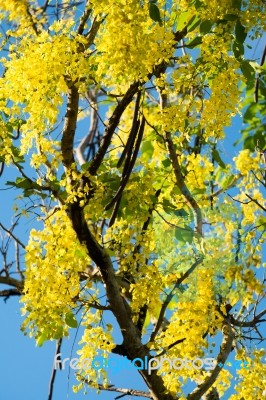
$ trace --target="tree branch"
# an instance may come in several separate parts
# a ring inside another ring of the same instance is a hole
[[[51,377],[49,385],[48,398],[48,400],[52,400],[54,387],[54,384],[56,376],[57,370],[54,365],[54,362],[53,365]],[[59,339],[56,344],[55,354],[55,358],[60,352],[60,351],[62,343],[62,339]]]
[[[246,193],[246,196],[253,202],[264,211],[266,212],[266,208],[260,204],[257,200],[252,198],[251,196]]]
[[[130,177],[132,171],[135,164],[143,136],[145,124],[145,118],[143,117],[140,125],[138,134],[134,150],[131,158],[128,163],[128,167],[126,161],[125,164],[125,168],[127,167],[127,168],[124,172],[122,176],[122,180],[116,194],[109,204],[105,207],[105,209],[109,209],[115,202],[115,206],[114,208],[110,219],[109,226],[110,227],[114,224],[119,208],[122,197],[122,194]]]
[[[105,129],[102,140],[99,147],[98,151],[94,157],[91,164],[89,168],[89,172],[91,175],[95,175],[102,162],[104,157],[111,142],[112,136],[119,123],[121,117],[123,113],[132,100],[139,87],[139,82],[134,82],[136,83],[131,84],[129,88],[126,93],[122,99],[118,104],[109,120],[108,124]]]
[[[0,221],[0,226],[7,234],[8,232],[8,235],[12,237],[15,241],[16,242],[17,242],[24,250],[26,246],[13,234],[11,229],[5,228],[5,227]]]
[[[100,246],[92,234],[87,225],[83,212],[83,210],[77,201],[69,205],[68,213],[75,231],[80,242],[85,244],[87,248],[89,256],[93,260],[100,270],[106,289],[106,293],[113,313],[119,325],[123,338],[123,344],[126,354],[130,360],[139,357],[143,359],[150,356],[148,348],[141,343],[141,333],[133,322],[131,308],[121,294],[120,290],[112,264],[111,259],[104,248]],[[172,395],[167,393],[164,384],[163,379],[154,372],[150,374],[145,370],[139,371],[150,390],[153,400],[173,400]]]
[[[67,109],[65,117],[65,121],[63,129],[63,133],[61,143],[61,148],[64,166],[68,169],[74,162],[73,149],[75,130],[76,132],[76,125],[78,113],[79,94],[76,86],[72,82],[68,82],[69,86],[68,98],[67,105]]]
[[[80,20],[80,22],[77,30],[77,34],[82,35],[84,30],[85,25],[89,18],[92,11],[92,8],[89,7],[89,1],[86,1],[86,4],[84,12]]]
[[[107,386],[100,384],[98,384],[98,389],[101,390],[115,392],[121,393],[124,395],[123,396],[119,396],[114,399],[118,399],[122,397],[128,395],[142,397],[148,398],[152,399],[153,398],[150,393],[143,391],[133,389],[121,388],[114,387],[113,385],[109,385]],[[91,381],[88,381],[83,378],[81,379],[89,385],[90,385]]]
[[[20,296],[21,294],[21,292],[17,289],[7,289],[5,290],[1,290],[0,293],[0,297],[4,297],[4,301],[6,302],[9,297],[14,296]]]
[[[3,284],[15,287],[21,294],[23,289],[24,285],[24,282],[18,280],[10,277],[11,276],[0,276],[0,284]]]
[[[88,94],[90,102],[91,102],[91,111],[90,128],[88,133],[82,140],[79,145],[75,150],[75,154],[80,165],[82,165],[87,162],[86,161],[85,156],[85,151],[86,149],[93,140],[97,131],[98,123],[98,110],[96,100],[96,96],[90,91]]]
[[[250,321],[241,321],[236,319],[231,315],[228,316],[228,318],[229,322],[236,326],[241,327],[253,327],[257,325],[259,323],[266,321],[265,319],[261,319],[265,314],[266,316],[266,310],[264,310],[261,312]]]

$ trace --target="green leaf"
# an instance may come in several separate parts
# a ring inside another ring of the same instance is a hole
[[[215,149],[213,149],[212,154],[213,158],[221,168],[225,169],[226,167],[225,163],[223,161],[220,156],[219,152]]]
[[[30,179],[26,178],[18,178],[17,177],[16,182],[11,181],[7,181],[6,184],[7,185],[14,186],[18,188],[27,189],[33,188],[32,187],[32,181]]]
[[[161,21],[160,11],[156,4],[155,4],[152,2],[150,2],[149,5],[149,14],[150,18],[156,22],[159,22],[160,25],[162,25],[162,19]]]
[[[144,141],[142,144],[141,148],[141,152],[146,158],[150,159],[152,157],[154,150],[154,148],[152,143],[149,139],[149,141]]]
[[[183,12],[180,16],[177,23],[176,30],[179,31],[183,30],[187,25],[191,19],[191,12],[187,11],[188,12]]]
[[[243,56],[244,52],[244,48],[243,44],[236,41],[234,41],[233,44],[233,52],[236,58],[241,58],[239,57]]]
[[[242,2],[242,0],[234,0],[234,7],[238,9],[239,10],[241,10]]]
[[[213,24],[212,21],[208,20],[203,21],[200,25],[200,32],[201,34],[205,34],[209,33],[211,29]]]
[[[262,216],[260,217],[259,217],[257,222],[256,225],[258,230],[260,231],[264,231],[266,228],[266,217]]]
[[[165,168],[169,167],[171,164],[170,158],[169,160],[168,158],[164,160],[163,159],[162,163]]]
[[[255,134],[251,136],[250,134],[245,138],[244,143],[244,149],[248,149],[252,151],[256,151],[254,150],[258,147],[261,149],[265,149],[266,147],[266,137],[264,132],[256,132]]]
[[[183,209],[177,209],[179,210],[175,210],[174,213],[177,217],[182,217],[186,218],[190,215]]]
[[[58,340],[63,337],[63,326],[59,326],[54,333],[53,336],[54,339]]]
[[[194,39],[187,43],[186,42],[186,47],[193,48],[201,44],[202,42],[202,38],[203,37],[199,36],[195,38]]]
[[[36,342],[37,346],[40,347],[42,346],[44,342],[48,339],[47,333],[45,332],[43,332],[38,338]]]
[[[201,20],[199,16],[198,16],[193,16],[191,20],[188,22],[187,31],[188,32],[192,32],[199,24],[200,26]]]
[[[193,188],[193,195],[200,194],[205,194],[206,192],[206,188],[195,188],[197,187]]]
[[[247,34],[247,32],[245,32],[245,28],[241,23],[239,19],[238,19],[236,23],[235,30],[236,42],[240,43],[238,44],[243,44],[246,38]]]
[[[83,164],[82,165],[81,167],[82,171],[87,171],[89,168],[91,164],[91,162],[87,162]]]
[[[82,259],[86,258],[87,254],[86,250],[84,249],[86,248],[78,248],[80,249],[76,249],[74,254],[76,255],[74,256],[80,259]]]
[[[68,326],[72,328],[76,328],[78,327],[78,323],[73,313],[72,312],[68,312],[65,317],[65,322]]]
[[[257,103],[253,103],[249,105],[245,112],[243,117],[243,121],[246,123],[253,119],[259,110],[259,104]]]
[[[202,2],[199,0],[195,0],[194,3],[196,9],[198,9],[202,6]]]
[[[255,76],[255,72],[253,68],[250,64],[248,60],[242,60],[240,66],[242,72],[244,76],[247,80],[248,81],[253,80]]]
[[[169,214],[173,213],[176,209],[176,208],[169,200],[164,198],[162,202],[162,206],[164,211]]]
[[[25,161],[24,157],[20,154],[20,150],[19,148],[12,145],[11,144],[11,149],[13,156],[15,162],[20,163],[24,162]]]
[[[192,243],[194,234],[193,230],[188,226],[186,224],[184,228],[178,228],[180,227],[175,228],[175,236],[178,241],[182,243],[187,243],[185,242]]]
[[[234,14],[226,14],[223,18],[227,21],[234,21],[238,19],[238,16]]]
[[[235,179],[235,176],[233,175],[227,175],[222,179],[221,183],[221,187],[224,189],[227,189],[232,183]]]

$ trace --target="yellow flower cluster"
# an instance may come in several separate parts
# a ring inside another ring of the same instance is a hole
[[[187,161],[187,170],[186,181],[189,187],[193,193],[193,189],[206,189],[206,182],[210,181],[212,171],[214,170],[213,164],[209,161],[207,157],[199,154],[192,154],[185,156],[181,157]]]
[[[1,159],[3,159],[7,165],[10,165],[13,159],[12,156],[12,152],[11,148],[12,144],[12,140],[10,134],[7,129],[5,124],[0,118],[0,130],[1,134],[0,141],[0,155]]]
[[[94,60],[99,64],[96,75],[99,82],[108,86],[116,86],[122,89],[127,83],[132,81],[146,79],[147,75],[152,71],[154,66],[164,60],[168,61],[173,52],[173,34],[170,27],[160,26],[149,17],[148,2],[141,5],[139,1],[135,0],[97,1],[93,0],[94,13],[101,13],[108,12],[104,22],[101,27],[96,42],[98,53]]]
[[[24,116],[28,116],[25,123],[21,129],[22,135],[21,152],[24,153],[33,145],[33,139],[40,132],[46,135],[56,122],[59,114],[59,108],[63,102],[63,96],[68,92],[67,79],[79,82],[80,79],[87,78],[90,72],[89,51],[79,52],[80,46],[84,46],[86,39],[71,32],[72,22],[64,25],[61,22],[61,31],[54,35],[47,32],[43,32],[36,37],[30,37],[26,35],[17,46],[14,46],[14,52],[10,54],[10,59],[2,60],[6,70],[4,77],[0,79],[0,97],[11,101],[14,106],[11,109],[6,107],[4,110],[8,115],[13,116],[20,113]],[[50,30],[53,31],[53,25]]]
[[[26,0],[22,0],[10,1],[0,0],[0,13],[6,13],[9,20],[19,22],[19,27],[15,34],[13,33],[14,36],[18,36],[21,34],[25,33],[25,29],[28,30],[28,33],[34,33],[33,26],[33,22],[35,22],[34,18],[30,16],[28,12],[29,2]]]
[[[79,343],[83,347],[76,352],[79,356],[79,371],[80,379],[82,377],[88,380],[91,387],[98,388],[98,382],[102,384],[107,384],[108,382],[106,369],[104,367],[104,360],[107,360],[110,353],[115,346],[113,338],[110,331],[112,330],[111,324],[106,330],[100,325],[102,316],[98,310],[96,313],[91,313],[90,310],[85,310],[82,324],[85,328],[83,335]],[[83,384],[82,383],[73,389],[76,392],[82,388]],[[101,360],[102,365],[97,365],[97,360]]]
[[[239,81],[239,77],[236,72],[236,67],[235,62],[232,58],[232,62],[229,62],[227,68],[218,73],[213,79],[211,83],[211,91],[210,98],[205,100],[204,103],[200,124],[204,130],[204,135],[206,138],[211,137],[220,138],[224,138],[224,127],[230,125],[231,119],[238,111],[240,103],[240,91],[238,87]]]
[[[68,328],[68,324],[65,318],[76,304],[80,291],[80,279],[79,274],[88,267],[90,260],[84,247],[78,242],[69,220],[65,213],[58,209],[56,212],[46,219],[44,229],[41,231],[32,230],[29,242],[26,251],[26,278],[24,290],[24,294],[21,301],[24,303],[23,312],[27,314],[25,321],[23,323],[23,329],[28,328],[33,336],[38,340],[43,337],[46,340],[56,338],[67,334]]]
[[[243,398],[246,400],[263,399],[265,398],[266,378],[266,365],[263,359],[263,357],[265,361],[265,349],[261,349],[259,350],[255,350],[252,355],[248,355],[243,351],[239,351],[238,358],[243,360],[246,362],[246,366],[243,365],[241,369],[237,371],[239,381],[235,388],[237,393],[230,396],[229,400],[242,400]]]
[[[239,154],[234,159],[236,167],[240,172],[240,173],[244,175],[248,175],[252,169],[255,173],[259,168],[260,162],[260,156],[259,152],[253,153],[248,149],[243,149],[245,150],[240,150]]]

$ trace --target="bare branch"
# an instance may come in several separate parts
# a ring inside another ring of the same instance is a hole
[[[230,315],[228,318],[229,321],[234,325],[240,327],[254,327],[259,323],[266,321],[265,319],[261,319],[265,314],[266,316],[266,310],[264,310],[261,312],[250,321],[241,321],[236,319],[232,316]]]
[[[51,377],[49,385],[48,400],[52,400],[54,387],[54,384],[56,376],[57,369],[55,368],[54,364],[53,364]],[[62,339],[59,339],[56,344],[55,355],[55,356],[60,353],[60,351],[62,343]]]
[[[132,171],[135,164],[143,136],[145,124],[145,118],[143,117],[140,125],[134,150],[132,156],[128,162],[129,163],[125,162],[125,168],[122,175],[122,180],[118,189],[114,197],[105,208],[105,209],[109,209],[114,204],[116,205],[115,206],[112,214],[110,219],[109,226],[112,226],[115,221],[118,211],[123,192],[125,188]],[[128,155],[131,156],[131,154]],[[128,168],[127,166],[128,163]]]
[[[8,235],[12,237],[24,250],[26,246],[12,233],[12,227],[11,229],[5,228],[5,227],[0,221],[0,226],[4,231],[8,233]]]
[[[104,157],[111,142],[112,136],[114,132],[117,127],[121,117],[123,113],[132,100],[139,87],[139,82],[134,82],[136,83],[131,84],[124,96],[120,101],[114,111],[112,115],[104,132],[102,140],[100,145],[98,151],[94,157],[90,166],[89,171],[90,175],[95,175]]]
[[[92,11],[92,10],[89,6],[89,1],[86,1],[86,5],[85,10],[80,20],[80,23],[77,30],[77,34],[78,34],[82,35],[84,30],[85,25],[89,18]]]
[[[252,198],[251,196],[246,193],[246,196],[253,202],[259,206],[257,207],[259,207],[264,211],[266,212],[266,208],[260,204],[257,200]]]
[[[18,290],[16,289],[8,289],[0,291],[0,297],[4,297],[4,301],[6,302],[9,297],[14,296],[20,296],[21,294],[22,293]]]
[[[147,392],[133,389],[123,388],[118,388],[112,385],[104,386],[106,385],[98,384],[98,389],[101,390],[114,392],[123,393],[123,396],[130,395],[133,396],[143,397],[152,399],[153,398],[151,394]],[[83,381],[89,385],[93,382],[86,380],[80,376],[79,376],[82,380]],[[118,399],[122,397],[122,396],[119,396],[114,399]]]
[[[23,289],[24,283],[25,282],[9,277],[11,276],[0,276],[0,284],[4,284],[15,287],[21,294]]]

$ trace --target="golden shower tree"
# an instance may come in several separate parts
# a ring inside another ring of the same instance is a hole
[[[263,306],[265,285],[262,248],[265,238],[266,221],[265,128],[265,51],[256,59],[247,58],[260,43],[266,16],[263,0],[242,1],[238,0],[126,0],[56,1],[0,0],[1,36],[0,119],[1,134],[0,143],[1,179],[3,183],[7,169],[17,172],[15,179],[4,183],[21,195],[15,200],[13,225],[9,229],[1,222],[1,229],[16,246],[17,260],[8,263],[7,247],[0,248],[4,263],[0,274],[1,296],[21,295],[25,318],[22,328],[41,345],[48,340],[60,341],[73,329],[82,329],[77,390],[85,386],[162,400],[183,399],[219,399],[227,389],[235,385],[235,392],[229,400],[247,400],[262,399],[265,393],[265,353],[259,344],[263,340],[261,330],[266,312]],[[123,390],[109,385],[107,368],[96,368],[95,357],[107,359],[112,352],[131,360],[148,361],[150,367],[138,369],[147,386],[145,393],[129,388]],[[16,234],[16,225],[28,216],[34,216],[36,222],[26,246]],[[226,129],[237,113],[244,121],[242,133]],[[238,361],[237,382],[225,366],[229,356]],[[120,332],[124,340],[117,344],[115,332]],[[238,141],[238,146],[225,151],[232,141]],[[157,368],[162,356],[168,359]],[[189,359],[190,369],[182,362]]]

